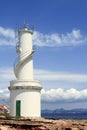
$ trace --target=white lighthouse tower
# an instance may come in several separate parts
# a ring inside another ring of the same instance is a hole
[[[28,26],[24,26],[24,28],[18,30],[18,41],[17,45],[16,50],[18,54],[18,58],[17,61],[14,66],[14,72],[17,79],[10,82],[10,88],[9,86],[10,94],[10,115],[13,116],[31,117],[40,117],[41,115],[41,103],[40,98],[41,94],[40,93],[42,88],[39,81],[34,80],[33,69],[33,62],[32,57],[34,53],[34,51],[32,45],[32,39],[33,31],[32,29],[27,27]]]

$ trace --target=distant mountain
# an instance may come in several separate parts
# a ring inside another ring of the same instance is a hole
[[[87,119],[87,109],[79,108],[68,110],[61,108],[59,109],[52,110],[46,109],[41,111],[41,116],[45,118],[58,119]]]
[[[77,113],[82,112],[87,112],[87,109],[81,108],[72,109],[68,110],[61,108],[59,109],[52,110],[46,109],[40,111],[43,113],[63,113],[67,112],[65,113],[77,112]]]
[[[53,113],[53,110],[45,109],[40,111],[43,113]]]

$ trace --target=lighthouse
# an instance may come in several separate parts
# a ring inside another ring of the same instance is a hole
[[[40,117],[41,115],[41,90],[42,88],[40,82],[36,80],[34,80],[33,67],[33,60],[32,58],[35,51],[33,49],[32,40],[33,32],[32,28],[29,27],[25,25],[22,29],[18,29],[17,33],[18,35],[18,41],[16,47],[16,51],[18,55],[18,56],[14,65],[14,73],[17,79],[18,80],[14,80],[10,81],[10,86],[8,88],[10,91],[10,115],[16,117],[14,116],[31,117]]]

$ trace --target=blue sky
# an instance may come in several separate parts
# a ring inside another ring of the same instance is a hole
[[[14,0],[16,1],[11,0],[5,1],[7,0],[0,0],[0,99],[5,98],[6,100],[9,96],[9,93],[7,89],[9,85],[10,80],[16,79],[13,72],[13,65],[15,60],[17,56],[15,47],[16,43],[15,36],[15,32],[17,29],[17,24],[23,25],[24,23],[34,25],[33,45],[35,45],[36,51],[33,58],[34,60],[34,71],[35,79],[40,80],[43,87],[42,94],[42,109],[48,108],[53,109],[60,108],[62,107],[68,109],[80,107],[78,108],[87,108],[87,24],[87,1],[85,0],[29,0]]]

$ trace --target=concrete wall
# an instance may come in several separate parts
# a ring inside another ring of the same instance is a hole
[[[41,115],[41,114],[40,111],[41,113],[40,106],[41,106],[40,101],[40,91],[35,89],[36,90],[32,89],[27,89],[29,90],[25,89],[19,89],[21,90],[17,89],[19,90],[11,90],[10,93],[10,115],[12,116],[16,116],[16,100],[20,100],[21,102],[21,116],[26,117],[40,117]]]
[[[19,64],[15,70],[18,76],[17,75],[18,80],[33,80],[33,63],[32,56],[29,57],[30,53],[31,55],[32,49],[32,33],[29,32],[29,30],[27,30],[27,28],[23,30],[20,30],[18,34],[19,36],[19,47],[21,51],[20,52],[19,54],[18,52],[19,58],[19,59],[18,63],[19,61],[18,65]],[[21,65],[20,62],[23,61],[23,62]]]

